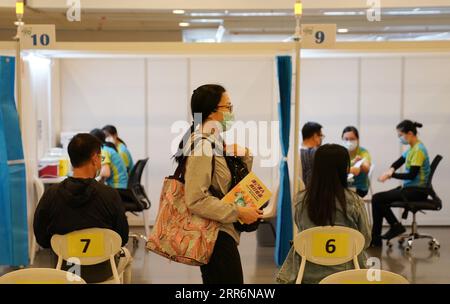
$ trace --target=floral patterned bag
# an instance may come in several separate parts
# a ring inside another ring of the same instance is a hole
[[[215,221],[203,218],[191,212],[187,207],[185,200],[184,180],[183,173],[185,160],[180,163],[173,176],[165,177],[161,193],[159,209],[155,224],[146,244],[146,248],[151,251],[174,261],[185,264],[195,266],[199,266],[207,264],[212,254],[219,230],[219,223]],[[213,155],[213,173],[215,159]]]

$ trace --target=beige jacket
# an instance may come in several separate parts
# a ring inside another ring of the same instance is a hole
[[[189,156],[187,160],[185,174],[185,198],[188,208],[194,213],[202,217],[214,220],[221,223],[220,230],[230,234],[239,245],[240,237],[240,233],[234,228],[233,223],[238,220],[238,213],[236,205],[228,204],[213,196],[208,190],[211,186],[225,194],[230,190],[231,180],[231,174],[229,170],[225,159],[222,155],[223,145],[219,138],[213,135],[196,132],[191,138],[208,137],[208,139],[201,139],[199,144],[196,145],[193,152],[193,156]],[[242,158],[243,160],[251,172],[253,159],[251,156],[247,156]],[[215,164],[213,176],[212,171],[213,151]],[[210,142],[216,143],[214,152]],[[186,147],[190,146],[189,142]]]

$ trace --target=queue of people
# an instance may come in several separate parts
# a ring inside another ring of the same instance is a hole
[[[372,165],[369,151],[361,146],[359,130],[350,125],[342,131],[342,144],[322,144],[325,137],[320,124],[315,122],[307,122],[302,129],[303,142],[301,147],[302,175],[306,189],[295,196],[295,223],[299,231],[318,226],[335,225],[349,227],[361,232],[366,240],[364,248],[381,246],[381,238],[391,239],[405,231],[390,209],[390,203],[397,200],[423,198],[416,188],[425,185],[429,174],[429,158],[425,147],[416,134],[421,124],[406,120],[397,125],[398,135],[402,144],[409,145],[409,149],[378,179],[381,183],[391,178],[404,179],[404,185],[392,190],[375,194],[372,199],[373,227],[370,228],[363,198],[367,195],[369,187],[368,174]],[[247,171],[251,171],[253,159],[250,149],[234,145],[227,145],[221,135],[230,128],[234,120],[233,104],[226,89],[220,85],[209,84],[198,87],[192,94],[190,104],[193,122],[182,139],[174,158],[183,174],[185,202],[189,211],[217,223],[219,227],[212,253],[208,263],[200,267],[204,284],[243,284],[244,278],[238,246],[241,232],[237,222],[249,225],[259,221],[263,212],[255,207],[243,207],[233,204],[224,204],[220,199],[240,181],[236,171],[231,168],[229,157],[240,160]],[[128,226],[123,205],[117,191],[127,187],[128,175],[133,166],[133,160],[124,141],[119,137],[116,127],[108,125],[100,129],[94,129],[88,134],[77,134],[69,144],[69,155],[74,171],[73,176],[46,191],[39,204],[34,217],[34,228],[37,241],[43,247],[49,247],[52,234],[63,234],[86,228],[106,228],[119,232],[124,246],[128,239]],[[292,247],[290,252],[277,277],[278,282],[293,283],[298,272],[298,255]],[[346,269],[348,265],[332,267],[309,265],[304,277],[305,282],[316,283],[329,274]],[[90,270],[86,270],[86,279],[91,282],[100,281],[111,274],[101,265],[96,265]],[[387,219],[391,227],[387,233],[381,236],[382,218]],[[132,260],[117,256],[117,264],[127,268]],[[407,173],[395,173],[404,163]],[[359,256],[361,266],[365,264],[365,252]],[[201,119],[196,118],[199,113]]]

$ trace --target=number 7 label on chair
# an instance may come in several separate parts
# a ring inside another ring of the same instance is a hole
[[[99,257],[104,255],[104,239],[102,233],[79,233],[68,236],[68,252],[70,256],[77,257]]]
[[[316,233],[312,235],[313,240],[312,241],[313,246],[312,251],[312,256],[316,257],[344,258],[350,255],[349,249],[349,236],[346,234],[332,234]]]

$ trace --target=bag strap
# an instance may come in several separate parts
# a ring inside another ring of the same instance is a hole
[[[183,158],[178,165],[173,175],[173,177],[182,181],[184,181],[184,176],[186,167],[186,163],[188,156],[184,156]],[[199,141],[204,139],[208,141],[211,145],[213,151],[216,149],[215,148],[215,142],[210,141],[208,137],[203,136],[201,137],[197,137],[199,138],[193,140],[191,146],[191,151],[195,151],[194,150]],[[214,152],[213,152],[212,159],[212,171],[211,176],[213,176],[215,169],[215,156]]]

